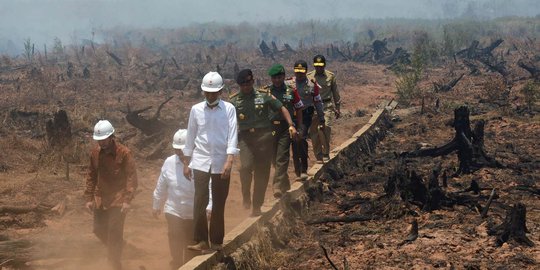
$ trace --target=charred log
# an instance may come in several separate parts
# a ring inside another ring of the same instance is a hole
[[[156,112],[151,118],[147,119],[141,116],[140,113],[144,112],[152,108],[151,106],[137,110],[133,111],[132,112],[128,104],[128,110],[125,117],[128,123],[142,131],[146,135],[148,136],[159,133],[166,129],[168,125],[159,120],[161,110],[166,103],[170,101],[174,97],[170,97],[162,103],[161,103]]]
[[[524,69],[530,73],[532,78],[537,79],[535,80],[540,80],[540,68],[534,65],[532,62],[523,60],[524,59],[520,59],[517,64],[518,64],[518,66]]]
[[[453,79],[447,83],[442,82],[442,83],[433,82],[435,92],[447,92],[451,90],[464,76],[464,74],[462,74],[458,77]]]
[[[113,53],[108,51],[105,52],[118,64],[118,65],[123,66],[123,64],[120,58]]]
[[[519,243],[531,247],[535,245],[531,240],[527,238],[526,234],[528,231],[526,225],[526,208],[524,204],[518,203],[509,210],[507,212],[505,219],[503,223],[489,230],[489,234],[497,236],[496,242],[498,246],[502,246],[503,243],[507,242],[512,239]]]
[[[411,62],[410,58],[410,54],[405,50],[400,47],[399,47],[395,49],[394,53],[379,60],[378,63],[388,65],[398,64],[409,65]]]

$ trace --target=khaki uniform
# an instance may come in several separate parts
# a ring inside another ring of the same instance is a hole
[[[276,111],[280,110],[283,105],[280,101],[272,97],[268,90],[254,90],[249,94],[238,92],[230,96],[230,102],[235,106],[239,129],[238,139],[239,139],[238,145],[240,149],[240,157],[241,163],[240,170],[240,174],[242,189],[242,193],[244,205],[252,204],[253,209],[260,209],[264,201],[265,193],[268,184],[272,155],[273,139],[272,132],[273,128],[269,118],[271,110]],[[251,199],[251,186],[252,178],[254,183],[253,197]]]
[[[314,118],[309,133],[312,143],[315,156],[318,159],[322,159],[323,156],[328,156],[330,150],[331,130],[332,124],[336,117],[335,109],[339,108],[340,101],[340,97],[336,82],[336,76],[331,72],[326,69],[323,75],[316,75],[316,71],[311,71],[307,73],[308,80],[314,79],[321,87],[320,92],[321,97],[324,104],[324,116],[325,120],[324,141],[322,141],[318,133],[318,127],[320,124],[317,117]]]

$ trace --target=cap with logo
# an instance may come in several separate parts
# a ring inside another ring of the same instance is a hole
[[[313,66],[318,67],[324,67],[326,62],[325,57],[322,55],[316,55],[313,59]]]
[[[294,67],[294,72],[297,73],[306,73],[307,71],[307,65],[306,61],[302,60],[299,60],[295,62]]]

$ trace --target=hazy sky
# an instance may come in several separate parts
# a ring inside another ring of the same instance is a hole
[[[340,18],[385,18],[389,17],[408,18],[436,18],[460,16],[467,7],[474,3],[477,9],[482,10],[481,5],[487,2],[502,7],[497,10],[485,11],[484,15],[491,16],[513,14],[517,15],[534,16],[540,13],[540,0],[371,0],[211,0],[87,0],[0,0],[0,47],[9,40],[21,45],[24,39],[30,38],[37,43],[51,43],[55,36],[67,41],[74,38],[90,38],[92,30],[122,26],[141,28],[161,27],[168,28],[179,27],[194,23],[211,22],[236,23],[244,21],[251,22],[271,22],[298,21],[314,19],[325,20]]]

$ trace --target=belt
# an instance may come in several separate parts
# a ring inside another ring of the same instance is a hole
[[[329,102],[333,99],[331,98],[326,98],[328,99],[324,99],[321,101],[325,102]]]
[[[275,125],[285,124],[287,122],[283,120],[276,120],[271,122]]]
[[[241,129],[240,133],[253,133],[263,131],[269,131],[272,129],[270,128],[267,127],[263,128],[253,128],[242,130]]]

